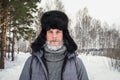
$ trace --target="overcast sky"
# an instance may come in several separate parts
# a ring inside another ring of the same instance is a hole
[[[103,23],[104,21],[108,23],[108,24],[112,24],[114,23],[118,25],[120,25],[120,0],[62,0],[65,6],[67,12],[72,15],[75,15],[76,13],[79,9],[84,9],[82,8],[87,7],[88,9],[89,14],[93,17],[102,21]],[[119,29],[120,31],[120,28]]]
[[[75,16],[79,9],[84,9],[82,8],[87,7],[88,9],[88,13],[89,11],[90,16],[100,20],[103,22],[105,21],[106,22],[109,24],[113,24],[114,23],[118,25],[120,25],[120,8],[119,10],[120,6],[120,0],[61,0],[65,6],[65,8],[67,12],[67,14],[70,14],[71,16]],[[41,1],[45,1],[47,0],[43,0]],[[120,31],[120,28],[119,29]]]
[[[103,20],[112,22],[113,20],[120,19],[120,8],[119,10],[120,6],[120,0],[62,0],[64,3],[67,11],[71,13],[75,13],[76,12],[80,9],[81,9],[86,6],[88,9],[90,15],[96,18]]]

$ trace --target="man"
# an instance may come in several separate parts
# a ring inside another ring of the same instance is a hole
[[[69,34],[68,29],[68,18],[66,14],[60,11],[52,10],[54,11],[50,11],[46,12],[42,15],[41,22],[42,29],[40,34],[32,45],[31,47],[32,49],[32,56],[28,58],[28,59],[25,64],[22,72],[20,78],[20,80],[88,80],[88,78],[86,70],[82,61],[78,58],[76,53],[75,51],[77,50],[77,46],[74,41]]]

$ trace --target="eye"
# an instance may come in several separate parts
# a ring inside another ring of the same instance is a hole
[[[63,32],[59,30],[55,32],[58,33],[56,34]]]
[[[55,32],[58,33],[60,33],[60,31]]]
[[[54,33],[50,30],[46,32],[50,33]]]

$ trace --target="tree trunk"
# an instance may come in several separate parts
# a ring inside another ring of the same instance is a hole
[[[2,48],[3,44],[2,40],[3,42],[1,34],[2,35],[2,34],[1,32],[0,38],[1,36],[0,40],[0,44],[1,42],[0,47],[0,69],[4,69],[4,58]]]
[[[5,25],[4,27],[3,25],[3,53],[6,58],[6,30],[7,30]]]
[[[4,26],[1,26],[2,33],[1,37],[2,35],[1,40],[2,44],[1,51],[1,59],[0,62],[1,60],[0,66],[1,64],[1,68],[4,68],[4,58],[6,55],[6,33],[7,29],[6,25],[2,25]],[[3,22],[5,21],[3,16],[3,19],[0,21]]]
[[[10,47],[11,43],[11,36],[10,38],[11,33],[10,30],[11,26],[10,24],[8,29],[9,31],[9,35],[8,42],[9,40],[8,47],[8,51],[7,49],[8,54],[8,58],[10,58],[11,46]]]
[[[0,69],[4,69],[4,58],[3,51],[1,49],[0,56]],[[3,43],[2,44],[3,46]]]
[[[8,58],[10,58],[10,40],[9,38],[8,49],[7,53],[8,51]]]
[[[3,37],[2,39],[3,35],[2,37],[3,33],[1,26],[2,27],[1,25],[0,27],[0,31],[1,29],[0,36],[0,44],[1,42],[0,47],[0,69],[4,69],[4,62],[3,49],[2,50],[3,44]],[[0,9],[0,26],[2,23],[2,18],[1,11],[2,13],[1,9]],[[2,4],[1,0],[0,3],[0,8],[1,8]]]
[[[3,30],[2,28],[1,39],[1,49],[0,62],[0,69],[4,69],[4,43],[3,34]]]
[[[13,36],[12,47],[12,61],[14,61],[14,46],[15,42],[14,44],[15,40],[14,41],[15,37],[15,32],[13,30]]]
[[[4,69],[4,58],[6,55],[6,34],[8,22],[8,8],[4,9],[6,10],[2,10],[0,9],[0,27],[2,32],[1,39],[2,44],[1,49],[0,63],[0,69]],[[2,7],[2,2],[0,0],[0,8],[3,8]]]

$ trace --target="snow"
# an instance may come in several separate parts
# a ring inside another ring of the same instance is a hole
[[[82,55],[80,55],[78,56],[82,59],[88,73],[89,79],[92,80],[120,80],[120,72],[115,71],[114,69],[109,66],[109,60],[111,59],[102,56],[98,56],[86,55],[88,56]]]
[[[15,61],[10,61],[9,59],[5,59],[5,69],[4,70],[0,70],[0,80],[19,80],[19,77],[22,70],[24,64],[26,60],[30,55],[31,54],[25,53],[20,52],[19,54],[15,54]]]
[[[79,55],[79,56],[82,60],[86,68],[88,74],[89,80],[120,80],[120,72],[118,72],[110,67],[109,66],[109,58],[104,57],[100,56],[84,55],[80,54],[82,55]],[[19,77],[22,70],[24,64],[26,60],[30,55],[29,53],[22,53],[22,52],[18,54],[15,54],[15,61],[10,61],[9,59],[5,59],[5,69],[1,70],[0,71],[0,80],[19,80]]]

